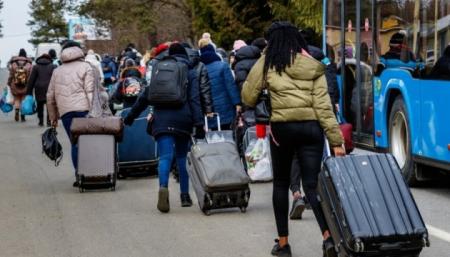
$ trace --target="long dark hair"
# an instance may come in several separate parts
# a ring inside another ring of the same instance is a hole
[[[264,77],[266,77],[269,69],[275,69],[277,73],[281,74],[286,68],[291,66],[293,63],[297,54],[303,50],[307,51],[307,43],[299,32],[297,27],[288,22],[282,21],[277,21],[270,26],[266,34],[267,46],[264,67]]]

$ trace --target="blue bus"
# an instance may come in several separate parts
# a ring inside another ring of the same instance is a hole
[[[324,49],[329,57],[338,66],[338,77],[341,93],[340,109],[346,120],[354,126],[353,139],[358,146],[394,154],[404,177],[411,186],[427,177],[422,167],[433,167],[427,170],[450,171],[450,0],[324,0],[323,27]]]

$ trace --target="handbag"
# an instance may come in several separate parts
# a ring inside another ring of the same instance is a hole
[[[270,124],[272,108],[271,107],[270,95],[269,90],[267,86],[267,80],[268,79],[264,78],[262,83],[262,90],[258,98],[255,108],[255,120],[256,124],[263,125],[268,125]]]
[[[57,133],[55,128],[48,128],[42,135],[42,152],[46,154],[47,157],[51,160],[55,162],[55,166],[58,166],[63,157],[63,152],[62,147],[60,143],[57,138]]]

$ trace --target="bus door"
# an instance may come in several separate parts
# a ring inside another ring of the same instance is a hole
[[[373,5],[372,0],[349,0],[345,1],[335,0],[329,0],[327,6],[326,32],[328,48],[337,53],[335,60],[338,65],[338,73],[340,81],[341,93],[340,109],[346,121],[353,125],[355,142],[370,147],[374,147],[373,126],[374,117],[373,112],[373,41]],[[335,14],[340,12],[340,16]]]

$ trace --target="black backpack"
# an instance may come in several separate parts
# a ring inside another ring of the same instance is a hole
[[[147,97],[149,104],[155,107],[175,107],[175,108],[183,106],[187,99],[188,75],[188,67],[185,63],[178,61],[175,57],[168,56],[157,62],[157,63],[153,69],[152,76]]]
[[[45,153],[50,160],[55,161],[55,166],[58,166],[63,157],[63,154],[62,147],[57,138],[57,133],[55,128],[48,128],[42,135],[42,149],[43,153]]]

